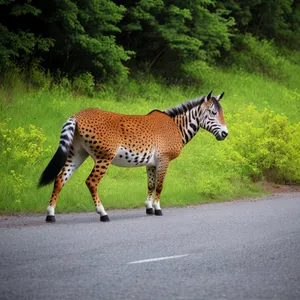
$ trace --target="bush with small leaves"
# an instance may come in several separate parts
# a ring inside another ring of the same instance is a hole
[[[228,159],[234,161],[237,165],[240,174],[249,177],[255,181],[264,178],[271,181],[282,183],[300,182],[300,123],[291,124],[286,116],[277,114],[267,108],[262,112],[258,112],[254,106],[249,106],[246,111],[232,115],[227,116],[228,123],[231,124],[229,140],[230,142],[225,145],[227,147]]]
[[[94,78],[92,74],[88,72],[84,73],[83,73],[78,76],[74,78],[72,86],[73,86],[73,91],[79,94],[86,94],[90,96],[92,96],[94,92]]]
[[[6,186],[7,192],[9,192],[10,197],[13,197],[15,201],[20,202],[21,193],[26,189],[36,184],[29,179],[23,174],[27,174],[24,170],[32,168],[40,162],[40,158],[43,153],[47,153],[51,149],[43,147],[46,138],[42,131],[33,125],[29,125],[28,129],[21,127],[14,129],[7,129],[4,123],[0,123],[0,170],[6,170],[6,173],[0,173],[1,178]]]

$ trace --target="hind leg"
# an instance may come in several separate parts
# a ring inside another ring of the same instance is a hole
[[[49,222],[55,222],[55,208],[57,200],[58,200],[59,194],[65,183],[69,180],[71,176],[76,170],[85,160],[88,156],[88,153],[82,148],[77,144],[76,146],[76,140],[71,147],[68,156],[67,160],[59,175],[56,177],[52,194],[47,210],[47,214],[46,221]]]
[[[96,212],[101,215],[100,216],[100,221],[109,221],[109,218],[102,204],[98,195],[98,185],[100,181],[104,176],[113,158],[113,156],[108,158],[95,160],[95,162],[94,167],[86,181],[86,184],[92,196],[94,204],[96,208]]]

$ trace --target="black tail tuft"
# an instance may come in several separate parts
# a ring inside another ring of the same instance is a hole
[[[59,147],[56,152],[54,156],[42,174],[40,178],[38,186],[40,187],[44,186],[53,182],[60,171],[63,167],[67,159],[67,153],[66,153]]]

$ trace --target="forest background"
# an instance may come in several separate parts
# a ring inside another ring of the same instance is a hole
[[[222,104],[230,134],[224,142],[217,142],[211,134],[201,131],[170,166],[162,195],[162,206],[180,205],[227,200],[266,193],[265,183],[274,188],[280,184],[300,184],[300,2],[289,0],[223,0],[168,1],[164,0],[119,1],[101,0],[35,0],[0,0],[0,190],[0,213],[42,212],[47,205],[52,187],[37,189],[37,183],[40,175],[56,150],[62,125],[69,116],[83,108],[94,107],[121,113],[145,114],[154,109],[165,109],[214,90],[214,95],[226,92]],[[122,208],[143,206],[147,190],[145,168],[123,169],[111,166],[107,174],[100,184],[100,195],[106,208]],[[86,211],[94,209],[88,190],[83,183],[92,168],[91,158],[75,173],[62,192],[57,212]]]

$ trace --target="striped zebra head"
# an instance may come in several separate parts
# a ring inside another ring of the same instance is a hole
[[[228,134],[228,130],[224,119],[223,112],[222,108],[219,102],[224,97],[224,92],[217,96],[212,96],[212,91],[206,96],[204,97],[204,101],[201,106],[200,123],[200,127],[204,128],[210,132],[215,136],[217,140],[224,140]]]
[[[189,100],[185,102],[174,107],[168,109],[163,111],[172,118],[173,118],[179,129],[182,135],[182,141],[184,145],[188,143],[195,135],[198,131],[201,128],[205,129],[214,134],[217,140],[224,140],[228,134],[228,130],[225,123],[223,115],[223,111],[219,102],[223,98],[224,92],[218,96],[212,96],[212,91],[208,95],[198,98],[194,100]]]

